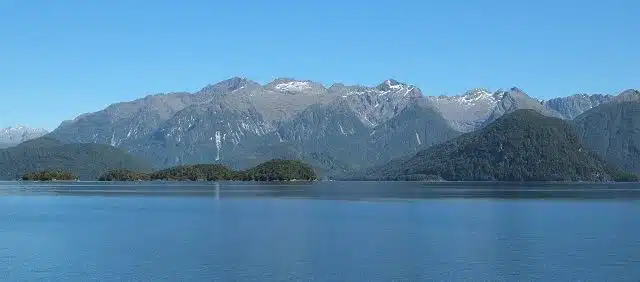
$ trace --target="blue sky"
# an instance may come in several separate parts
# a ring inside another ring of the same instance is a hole
[[[457,94],[476,87],[495,89],[517,86],[536,97],[544,98],[578,93],[617,93],[624,89],[640,87],[640,25],[638,19],[640,0],[591,1],[587,0],[487,1],[378,1],[374,0],[276,1],[168,1],[112,0],[108,1],[64,0],[0,0],[0,127],[22,124],[53,129],[63,120],[72,118],[82,113],[99,110],[114,102],[131,100],[158,92],[195,91],[204,86],[234,76],[244,76],[265,84],[278,76],[315,80],[328,85],[335,82],[374,85],[391,78],[418,85],[426,95]]]

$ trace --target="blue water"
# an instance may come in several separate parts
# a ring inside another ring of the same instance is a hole
[[[537,186],[458,184],[383,183],[325,183],[309,185],[211,184],[119,184],[101,185],[80,183],[67,185],[20,184],[4,183],[0,187],[0,236],[0,281],[240,281],[404,281],[433,280],[640,281],[640,203],[634,186],[613,186],[541,184]],[[505,198],[489,192],[490,188],[509,192]],[[549,189],[558,189],[558,197],[553,196]]]

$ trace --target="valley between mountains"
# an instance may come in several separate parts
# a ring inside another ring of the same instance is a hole
[[[158,170],[181,165],[204,164],[223,164],[235,169],[246,169],[272,159],[301,160],[315,168],[319,175],[329,178],[422,179],[467,180],[572,180],[605,181],[630,177],[626,172],[640,173],[640,91],[628,90],[616,95],[580,94],[543,101],[529,96],[522,90],[514,87],[493,92],[477,88],[457,96],[425,96],[418,87],[389,79],[375,86],[333,84],[328,87],[313,81],[282,78],[263,85],[245,78],[235,77],[203,88],[195,93],[167,93],[152,95],[133,101],[117,103],[97,112],[84,114],[72,120],[62,122],[59,127],[44,136],[60,150],[67,146],[94,144],[117,149],[129,158],[120,166],[110,163],[108,168],[136,168],[148,166],[148,170]],[[10,178],[7,167],[20,158],[11,147],[0,151],[0,178]],[[20,163],[28,163],[33,160],[19,159]],[[43,167],[24,165],[32,170]],[[91,162],[101,162],[96,156]]]

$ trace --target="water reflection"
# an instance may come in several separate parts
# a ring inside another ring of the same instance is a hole
[[[49,183],[27,182],[1,182],[0,187],[0,194],[23,194],[46,193],[64,195],[105,195],[210,196],[217,198],[258,197],[296,198],[339,200],[412,200],[442,198],[481,198],[504,199],[640,199],[640,189],[636,183],[619,184],[613,183],[602,184],[586,183],[555,183],[457,182],[431,183],[409,182],[357,182],[271,183],[215,182],[149,182],[129,183],[71,182]]]

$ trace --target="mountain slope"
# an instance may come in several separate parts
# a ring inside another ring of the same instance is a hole
[[[534,110],[517,110],[499,118],[494,122],[481,130],[463,135],[420,152],[410,159],[397,161],[371,171],[372,175],[379,179],[405,178],[409,176],[421,175],[425,177],[436,176],[448,180],[491,180],[514,181],[552,181],[556,180],[589,181],[604,181],[618,178],[622,173],[610,166],[584,147],[571,125],[560,119],[545,116]]]
[[[0,151],[0,180],[11,180],[28,172],[56,169],[72,172],[83,180],[94,180],[107,170],[119,168],[140,171],[149,170],[150,166],[146,163],[116,148],[110,146],[97,144],[64,144],[52,138],[44,137],[27,141],[17,146]]]
[[[577,117],[574,122],[579,133],[582,137],[586,146],[593,150],[609,162],[629,171],[640,172],[640,101],[635,101],[631,100],[627,97],[615,102],[601,105],[592,109]]]
[[[453,129],[437,110],[434,109],[432,104],[424,100],[419,100],[410,104],[397,115],[388,121],[376,127],[370,135],[367,145],[372,148],[367,151],[375,153],[368,165],[385,163],[393,159],[403,156],[415,153],[431,146],[453,138],[459,136],[461,133]]]
[[[71,121],[66,121],[48,135],[65,143],[92,143],[105,144],[118,147],[127,142],[146,135],[152,132],[179,111],[196,102],[196,98],[187,93],[170,93],[166,94],[151,95],[131,102],[124,102],[111,105],[103,110],[93,113],[84,114]]]

